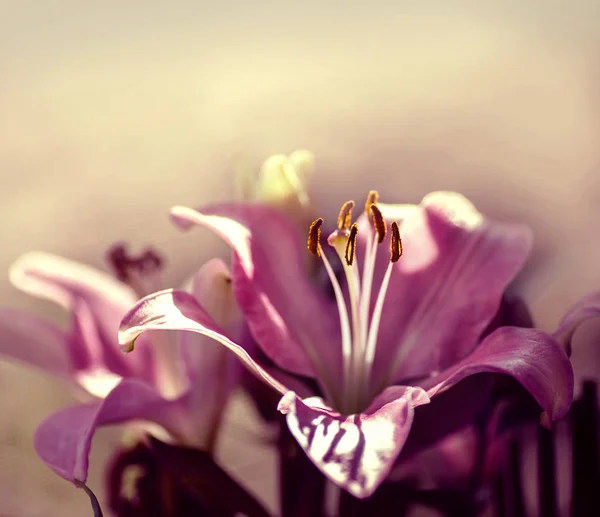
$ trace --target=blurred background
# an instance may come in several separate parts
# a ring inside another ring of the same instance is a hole
[[[121,239],[140,247],[151,242],[167,255],[169,284],[175,285],[208,258],[226,251],[215,238],[201,231],[182,236],[170,224],[166,213],[173,204],[197,205],[234,196],[233,157],[257,168],[268,155],[306,147],[317,155],[317,171],[312,188],[314,202],[323,217],[334,218],[341,203],[351,197],[361,201],[369,189],[379,189],[384,201],[418,202],[427,191],[456,189],[471,198],[482,211],[498,219],[527,221],[536,231],[536,250],[521,285],[539,326],[552,331],[565,310],[583,294],[600,286],[600,79],[599,74],[600,4],[591,0],[560,1],[424,2],[293,2],[227,0],[220,2],[134,0],[101,2],[0,0],[0,270],[5,271],[21,253],[38,248],[102,267],[105,249]],[[3,360],[0,371],[0,516],[89,515],[87,496],[52,474],[34,454],[31,441],[36,424],[49,412],[72,400],[66,388],[45,375]],[[240,452],[241,427],[253,425],[240,404],[232,411],[220,454],[241,479],[251,471],[252,487],[274,508],[273,458],[260,452]],[[1,304],[60,318],[56,308],[16,292],[2,273],[0,281]],[[108,454],[118,435],[110,430],[101,432],[95,442],[93,466]],[[594,375],[600,364],[588,359],[581,368]],[[97,468],[89,483],[98,490],[103,482]]]

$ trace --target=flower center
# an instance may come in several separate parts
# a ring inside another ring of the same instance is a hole
[[[375,190],[368,194],[365,211],[370,223],[365,249],[364,264],[360,275],[357,247],[358,225],[352,222],[352,211],[355,205],[353,201],[346,202],[342,207],[338,217],[336,230],[329,235],[327,242],[337,253],[343,266],[348,288],[348,304],[332,267],[323,250],[320,241],[323,219],[319,218],[310,225],[307,247],[313,254],[322,259],[334,291],[340,320],[343,364],[342,412],[347,413],[357,412],[365,408],[369,401],[372,365],[374,361],[377,338],[383,306],[393,267],[402,255],[402,246],[398,224],[395,220],[390,226],[390,260],[371,311],[373,280],[378,249],[385,239],[388,227],[377,204],[379,195]]]

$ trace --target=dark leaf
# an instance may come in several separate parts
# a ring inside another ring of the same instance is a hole
[[[281,513],[282,517],[301,517],[305,516],[318,517],[323,516],[324,507],[325,487],[326,481],[323,475],[302,450],[288,429],[285,420],[281,417],[280,428],[280,437],[278,445],[279,451],[280,485]]]
[[[244,514],[248,517],[269,517],[269,514],[259,502],[242,487],[213,460],[210,455],[197,449],[169,445],[151,437],[150,447],[160,467],[170,472],[174,479],[183,485],[187,490],[201,501],[208,511],[209,515],[217,517],[233,516],[238,513]]]

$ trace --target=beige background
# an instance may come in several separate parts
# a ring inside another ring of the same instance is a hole
[[[169,281],[174,284],[223,247],[207,234],[179,235],[165,217],[171,204],[196,204],[230,197],[234,190],[229,164],[233,154],[242,152],[253,164],[270,154],[304,147],[316,152],[319,170],[314,183],[315,202],[325,217],[334,217],[341,202],[377,187],[386,201],[418,201],[428,190],[456,189],[471,197],[482,210],[501,219],[525,219],[536,229],[537,251],[524,286],[539,324],[552,330],[566,307],[589,289],[600,288],[600,183],[598,46],[600,37],[600,6],[591,0],[468,3],[389,1],[372,3],[326,2],[203,2],[113,1],[103,2],[0,0],[0,270],[4,271],[20,253],[39,248],[100,266],[105,249],[116,239],[139,245],[151,242],[166,249],[170,266]],[[68,391],[49,378],[14,364],[0,363],[0,515],[32,517],[51,515],[90,515],[85,495],[51,474],[32,452],[31,435],[43,415],[71,400]],[[272,458],[260,453],[238,455],[241,431],[234,425],[221,449],[232,469],[249,478],[273,505]],[[1,303],[58,316],[58,311],[18,293],[0,276]],[[103,431],[95,444],[96,465],[106,455],[117,434]],[[596,373],[599,362],[587,361],[588,373]],[[96,472],[89,481],[98,489],[102,480]],[[238,425],[250,425],[235,412]]]

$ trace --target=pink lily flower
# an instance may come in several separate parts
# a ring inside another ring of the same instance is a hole
[[[15,262],[10,271],[11,281],[25,292],[54,301],[67,310],[70,318],[69,329],[64,330],[40,318],[20,311],[5,309],[0,312],[1,353],[20,360],[56,375],[71,384],[87,401],[60,410],[46,418],[35,431],[34,444],[37,454],[59,475],[81,487],[87,478],[89,453],[94,432],[101,426],[136,421],[159,424],[159,435],[178,444],[213,451],[217,429],[227,397],[236,380],[239,366],[222,348],[208,338],[184,333],[177,335],[157,334],[141,345],[140,355],[125,358],[119,350],[116,338],[120,320],[130,306],[143,295],[162,287],[160,259],[149,250],[138,258],[129,257],[122,246],[116,246],[110,256],[120,281],[105,273],[61,257],[39,252],[28,253]],[[222,261],[215,259],[205,264],[190,281],[188,296],[202,304],[217,322],[234,335],[242,322],[232,295],[230,273]]]
[[[410,437],[413,442],[430,439],[459,426],[475,401],[485,403],[487,376],[473,376],[483,372],[510,375],[529,391],[543,410],[541,421],[546,426],[566,413],[572,401],[573,374],[567,355],[554,338],[538,330],[502,326],[482,339],[485,329],[497,312],[504,290],[524,264],[531,246],[531,234],[524,226],[487,221],[464,196],[441,191],[427,195],[419,205],[379,205],[376,192],[370,192],[364,213],[352,224],[352,201],[342,207],[336,229],[326,241],[340,258],[343,278],[341,284],[320,239],[321,218],[311,225],[307,247],[324,262],[335,296],[333,301],[315,284],[304,268],[305,252],[296,228],[285,216],[266,206],[243,203],[224,204],[197,210],[177,206],[171,211],[175,222],[184,228],[200,224],[221,236],[233,249],[232,279],[235,297],[256,342],[276,368],[263,366],[209,315],[205,307],[185,291],[164,290],[141,299],[123,319],[118,337],[124,351],[131,352],[138,337],[146,331],[183,330],[211,337],[232,351],[242,363],[281,395],[278,409],[285,415],[289,429],[309,458],[330,480],[358,498],[368,498],[384,480]],[[305,378],[316,380],[316,389],[301,381]],[[396,220],[388,227],[385,217]]]

